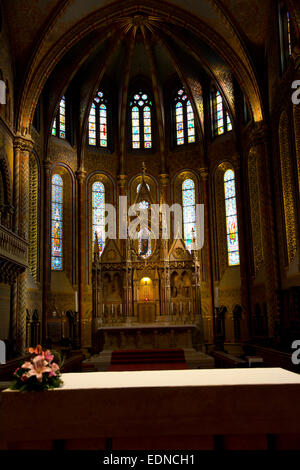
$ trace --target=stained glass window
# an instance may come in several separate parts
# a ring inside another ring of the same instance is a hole
[[[64,96],[63,96],[60,101],[59,107],[53,122],[52,129],[52,135],[58,137],[62,139],[66,139],[66,100]]]
[[[52,178],[52,190],[51,219],[52,223],[51,232],[51,270],[63,270],[63,181],[60,175],[56,174]]]
[[[152,103],[148,95],[142,91],[134,94],[132,100],[130,101],[131,115],[131,129],[132,149],[139,149],[143,148],[147,149],[152,148],[152,120],[151,111]]]
[[[178,146],[187,143],[195,143],[195,126],[194,115],[191,103],[182,87],[177,93],[175,100],[175,110],[176,132],[176,143]]]
[[[105,190],[104,185],[100,182],[95,182],[92,186],[92,233],[93,247],[97,233],[99,248],[99,252],[101,256],[104,249],[105,243]]]
[[[186,179],[182,185],[182,196],[183,216],[184,238],[187,249],[191,252],[192,246],[192,240],[196,233],[196,216],[195,203],[196,205],[195,196],[195,182],[191,179]]]
[[[225,172],[224,177],[225,206],[226,216],[226,230],[227,238],[228,258],[228,262],[229,266],[235,266],[240,264],[239,249],[238,225],[237,214],[236,200],[235,179],[235,175],[233,170],[230,169]]]
[[[98,91],[94,99],[90,109],[88,124],[88,144],[92,146],[104,147],[108,147],[108,105],[107,100],[105,97],[104,92]]]
[[[151,233],[148,228],[144,228],[140,230],[139,235],[139,256],[140,256],[145,259],[149,258],[151,255],[152,250],[151,249]]]
[[[221,135],[232,130],[232,123],[231,118],[228,112],[225,108],[223,99],[220,91],[214,91],[212,97],[212,112],[215,136]]]

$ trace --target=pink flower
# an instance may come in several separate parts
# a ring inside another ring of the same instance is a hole
[[[29,378],[27,374],[23,374],[21,377],[21,381],[26,382],[24,381],[28,380],[28,378]]]
[[[31,362],[27,362],[29,361],[25,362],[23,362],[25,363],[21,365],[23,366],[20,366],[24,369],[28,369],[31,368],[32,365]]]
[[[50,363],[53,359],[54,357],[53,353],[52,355],[50,350],[46,350],[44,354],[45,359]]]
[[[51,366],[51,371],[49,375],[49,376],[53,377],[57,375],[56,373],[59,369],[59,367],[56,363],[52,363]]]
[[[17,373],[20,369],[20,367],[16,369],[14,373],[15,376]]]
[[[43,355],[39,355],[32,359],[32,363],[31,363],[28,371],[27,373],[27,377],[36,376],[36,379],[40,382],[42,382],[43,376],[43,374],[47,372],[51,373],[51,369],[49,366],[47,361],[45,361]]]

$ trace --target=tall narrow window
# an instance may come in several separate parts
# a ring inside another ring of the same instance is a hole
[[[191,179],[186,179],[182,185],[182,198],[183,214],[183,218],[184,238],[187,249],[191,252],[193,238],[195,237],[196,231],[196,222],[195,199],[195,182]]]
[[[215,136],[221,135],[232,130],[232,125],[231,118],[228,112],[225,108],[222,96],[220,91],[212,91],[212,114],[213,128],[213,132]]]
[[[134,94],[133,98],[130,102],[131,116],[131,133],[132,149],[152,148],[152,119],[151,114],[152,103],[147,94],[142,91],[138,93]]]
[[[240,264],[239,248],[238,227],[237,213],[236,200],[235,179],[235,175],[233,170],[230,169],[225,172],[224,177],[225,206],[226,218],[227,247],[228,251],[228,266],[235,266]]]
[[[290,13],[287,9],[286,5],[284,1],[279,1],[279,22],[278,20],[279,28],[279,38],[280,52],[281,70],[282,74],[286,69],[288,65],[290,58],[292,54],[292,45],[293,47],[292,38],[292,25]]]
[[[100,256],[104,250],[105,242],[105,189],[103,183],[99,182],[95,182],[92,186],[92,233],[93,247],[95,240],[97,234]]]
[[[176,133],[176,145],[183,145],[187,143],[195,143],[195,127],[194,114],[191,103],[182,87],[177,93],[175,100],[175,111]]]
[[[66,101],[64,96],[63,96],[60,101],[59,107],[56,115],[53,122],[52,129],[52,135],[58,137],[62,139],[66,139]]]
[[[102,91],[98,91],[97,94],[92,103],[89,115],[88,128],[88,141],[89,145],[93,146],[104,147],[104,148],[108,147],[108,104],[104,94]]]
[[[57,174],[52,177],[52,206],[51,211],[52,215],[51,242],[51,266],[52,270],[63,270],[63,181],[60,175]]]

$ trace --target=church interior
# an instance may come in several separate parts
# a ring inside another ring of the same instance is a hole
[[[299,365],[292,362],[292,343],[300,338],[300,91],[300,3],[296,0],[206,0],[187,2],[180,0],[111,0],[3,0],[0,4],[0,339],[5,345],[6,362],[0,365],[0,384],[5,384],[29,347],[42,346],[60,351],[65,357],[64,372],[131,371],[178,369],[249,368],[252,359],[257,366],[278,367],[299,373]],[[135,239],[121,228],[134,220],[133,204],[146,214],[146,225],[137,227]],[[178,220],[171,210],[169,236],[164,238],[165,224],[161,207],[180,207]],[[108,204],[115,216],[113,231],[107,234]],[[152,208],[158,208],[157,224],[150,217]]]

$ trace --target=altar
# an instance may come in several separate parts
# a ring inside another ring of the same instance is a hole
[[[0,449],[52,449],[59,444],[61,449],[104,449],[119,450],[142,449],[211,450],[218,448],[225,450],[300,450],[300,375],[279,368],[244,369],[119,372],[70,373],[63,376],[64,385],[59,389],[43,392],[21,393],[17,391],[6,390],[1,393],[0,408]]]

